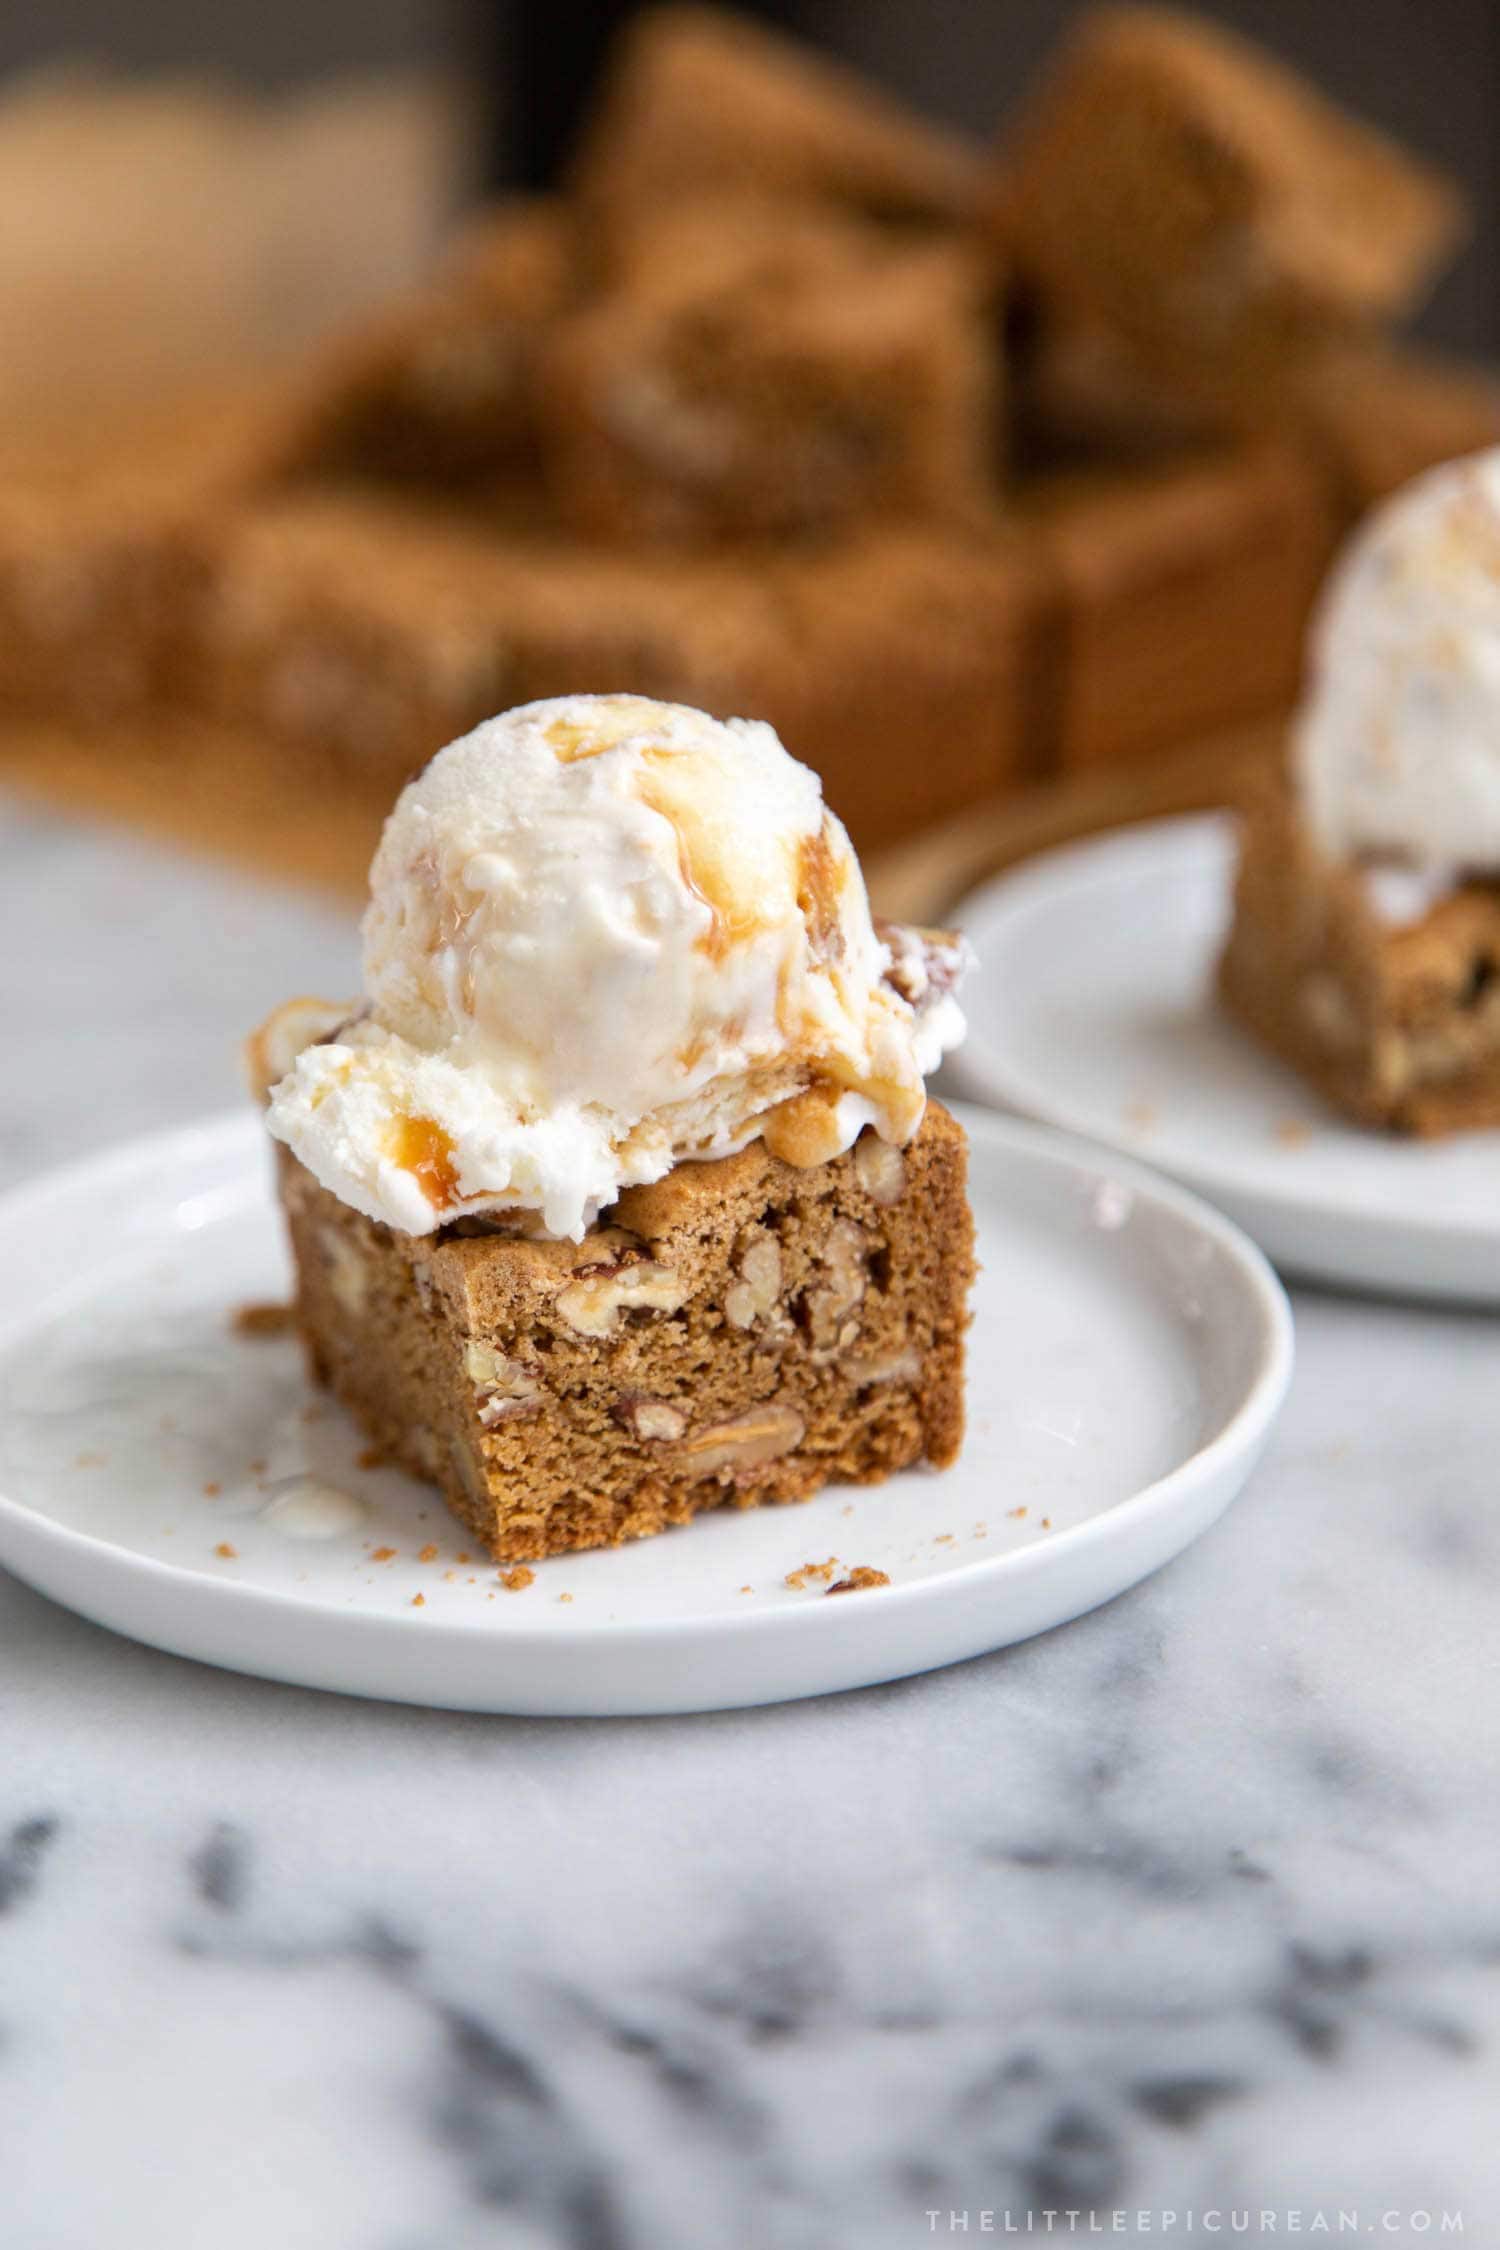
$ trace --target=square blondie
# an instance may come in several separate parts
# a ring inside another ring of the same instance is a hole
[[[624,542],[706,542],[822,533],[878,513],[965,518],[994,485],[1000,446],[999,361],[992,335],[999,284],[992,262],[962,242],[906,242],[849,215],[791,211],[738,199],[659,216],[638,229],[620,285],[559,325],[546,351],[540,392],[555,490],[566,519],[586,535]]]
[[[582,1242],[529,1238],[470,1219],[422,1237],[400,1234],[361,1215],[327,1191],[285,1150],[278,1151],[281,1191],[297,1267],[297,1317],[314,1377],[337,1393],[388,1457],[439,1486],[453,1511],[502,1563],[626,1541],[687,1521],[707,1508],[801,1501],[830,1481],[875,1482],[922,1459],[941,1467],[956,1458],[963,1430],[963,1340],[974,1265],[962,1128],[932,1102],[915,1139],[902,1151],[865,1132],[848,1153],[799,1170],[754,1144],[735,1157],[679,1164],[656,1184],[627,1189]]]
[[[1421,1137],[1500,1126],[1500,883],[1462,882],[1399,923],[1381,918],[1371,892],[1379,871],[1326,856],[1308,833],[1287,790],[1277,788],[1245,811],[1232,925],[1218,973],[1224,1003],[1249,1031],[1342,1111],[1363,1123]]]
[[[1453,184],[1338,108],[1253,44],[1198,17],[1165,7],[1097,7],[1079,18],[1040,87],[1021,110],[1002,150],[995,222],[1020,273],[1057,307],[1107,325],[1157,369],[1195,391],[1264,410],[1265,387],[1317,343],[1359,331],[1408,311],[1463,227],[1463,203]]]
[[[536,478],[536,394],[540,346],[549,326],[571,302],[577,288],[571,219],[558,202],[541,196],[500,202],[467,226],[428,284],[332,339],[296,381],[279,455],[268,465],[270,482],[343,475],[463,491],[478,500],[504,501],[517,485]]]

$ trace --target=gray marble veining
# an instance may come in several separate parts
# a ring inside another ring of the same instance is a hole
[[[113,1639],[0,1576],[0,2245],[5,2250],[701,2250],[896,2250],[1031,2222],[1205,2244],[1247,2233],[1333,2235],[1346,2212],[1379,2242],[1500,2238],[1500,1322],[1302,1294],[1294,1396],[1262,1472],[1221,1526],[1160,1577],[1065,1631],[940,1674],[821,1702],[718,1717],[615,1722],[513,1722],[358,1703],[221,1675]],[[6,1177],[235,1098],[234,1034],[286,991],[349,988],[355,951],[348,921],[307,901],[0,802],[0,1004],[20,1068],[0,1088],[0,1168]]]

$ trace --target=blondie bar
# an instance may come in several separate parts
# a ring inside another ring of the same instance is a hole
[[[1287,791],[1270,791],[1244,815],[1233,921],[1218,976],[1225,1003],[1250,1031],[1350,1116],[1371,1125],[1423,1136],[1500,1125],[1500,881],[1462,881],[1393,921],[1379,909],[1383,885],[1411,891],[1411,877],[1376,860],[1350,862],[1321,852]]]
[[[478,497],[535,473],[536,358],[546,329],[572,299],[576,281],[571,219],[558,203],[538,198],[502,204],[468,227],[429,285],[335,338],[305,374],[279,458],[271,466],[275,478],[352,474],[465,490]]]
[[[659,1183],[626,1191],[582,1242],[531,1240],[462,1223],[435,1235],[403,1236],[347,1207],[283,1153],[282,1193],[298,1270],[297,1316],[314,1376],[332,1388],[391,1459],[440,1486],[449,1505],[499,1561],[510,1562],[652,1534],[710,1508],[803,1500],[832,1479],[873,1483],[923,1458],[940,1467],[956,1458],[963,1430],[962,1343],[973,1263],[963,1134],[936,1103],[905,1151],[865,1134],[843,1157],[801,1170],[755,1146],[720,1162],[679,1164]]]
[[[982,256],[957,243],[905,244],[856,219],[741,203],[658,218],[632,246],[632,270],[622,286],[559,326],[547,353],[542,389],[556,489],[565,517],[586,534],[627,543],[718,541],[819,533],[881,513],[954,518],[972,513],[995,481],[1001,434],[993,303],[998,287]]]
[[[1110,7],[1083,16],[1004,143],[996,222],[1020,272],[1063,308],[1111,327],[1149,362],[1190,390],[1263,408],[1265,389],[1311,346],[1409,310],[1462,228],[1462,202],[1452,184],[1328,103],[1289,71],[1229,32],[1171,9]]]

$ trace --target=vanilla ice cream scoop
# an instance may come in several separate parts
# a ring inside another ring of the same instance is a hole
[[[413,1234],[481,1210],[537,1214],[547,1233],[579,1236],[624,1186],[661,1177],[677,1159],[724,1156],[757,1136],[794,1164],[818,1163],[848,1147],[867,1123],[892,1142],[908,1141],[922,1119],[925,1074],[963,1033],[947,974],[915,985],[874,930],[861,874],[842,825],[824,809],[817,777],[789,756],[770,727],[631,696],[575,697],[528,705],[488,722],[440,753],[400,796],[376,855],[363,931],[367,1005],[329,1037],[303,1047],[269,1095],[269,1126],[331,1191],[367,1214]]]
[[[1304,813],[1319,844],[1335,856],[1386,855],[1443,879],[1467,872],[1500,873],[1500,449],[1434,469],[1404,489],[1359,532],[1332,578],[1314,628],[1312,678],[1295,730],[1295,767]]]

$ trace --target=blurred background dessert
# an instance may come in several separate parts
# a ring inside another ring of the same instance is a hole
[[[1028,790],[1062,787],[1071,822],[1224,797],[1296,698],[1310,605],[1342,531],[1410,474],[1500,438],[1494,307],[1483,284],[1491,150],[1480,87],[1489,16],[1452,0],[1448,34],[1390,68],[1402,12],[1371,10],[1357,43],[1289,8],[961,11],[941,32],[916,8],[587,8],[385,12],[223,26],[213,78],[160,67],[186,49],[164,6],[126,28],[71,15],[7,24],[0,136],[0,310],[17,345],[0,377],[0,770],[26,785],[349,886],[361,878],[384,805],[437,747],[503,706],[592,684],[766,718],[817,772],[860,848],[878,855],[939,829],[1026,835]],[[114,66],[58,69],[58,52],[104,46]]]

